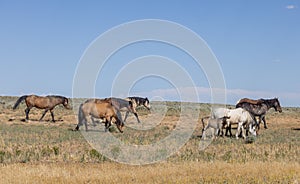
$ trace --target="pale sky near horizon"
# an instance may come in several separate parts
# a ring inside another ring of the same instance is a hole
[[[0,61],[1,65],[0,82],[0,95],[8,95],[19,96],[25,94],[58,94],[72,97],[73,78],[80,59],[90,44],[99,36],[114,27],[131,21],[147,19],[157,19],[171,21],[186,27],[200,36],[207,44],[216,57],[222,69],[227,90],[227,103],[233,104],[242,97],[255,98],[268,98],[279,97],[282,106],[300,106],[300,85],[299,81],[300,57],[300,0],[254,0],[250,1],[236,0],[221,1],[213,0],[199,0],[182,1],[172,0],[160,1],[156,0],[148,1],[131,0],[125,1],[86,1],[56,0],[47,1],[29,0],[25,1],[17,0],[0,0]],[[143,42],[128,46],[120,51],[110,58],[112,64],[106,66],[95,83],[96,96],[103,97],[110,96],[110,88],[104,88],[113,81],[123,67],[137,58],[150,55],[157,55],[170,58],[184,67],[194,81],[202,102],[210,102],[209,86],[204,72],[199,67],[194,65],[191,58],[177,48],[161,43]],[[154,99],[160,97],[164,100],[179,100],[174,87],[166,80],[156,77],[149,77],[135,83],[131,90],[129,95],[144,95]],[[178,87],[188,90],[190,86],[183,84]],[[179,39],[184,41],[184,37]]]

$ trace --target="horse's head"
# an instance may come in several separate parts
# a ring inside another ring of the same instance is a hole
[[[150,110],[150,103],[147,97],[144,99],[143,105],[149,110]]]
[[[117,120],[116,123],[117,127],[121,134],[122,133],[123,133],[124,122],[119,120]]]
[[[281,114],[282,110],[282,107],[281,109],[280,103],[278,99],[279,98],[275,98],[271,101],[273,101],[273,106],[275,110],[280,112]]]
[[[65,98],[64,96],[62,104],[63,104],[63,106],[67,109],[71,109],[70,105],[69,107],[69,102],[68,98]]]

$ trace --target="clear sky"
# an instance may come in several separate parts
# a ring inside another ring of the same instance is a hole
[[[300,6],[300,0],[228,0],[224,1],[214,0],[189,0],[185,1],[167,0],[162,0],[93,1],[51,0],[47,1],[31,0],[0,0],[0,62],[1,66],[0,81],[0,95],[13,95],[18,96],[31,93],[40,94],[58,94],[71,97],[74,73],[82,55],[93,40],[106,31],[118,25],[131,21],[145,19],[160,19],[175,22],[189,28],[200,36],[206,42],[213,52],[221,65],[227,88],[227,97],[228,103],[233,104],[239,99],[244,97],[255,98],[268,98],[279,97],[282,106],[299,106],[300,102]],[[121,51],[112,58],[118,64],[110,66],[98,79],[96,89],[97,96],[104,97],[110,95],[109,89],[102,88],[106,83],[110,83],[118,73],[120,68],[136,58],[146,55],[159,55],[171,58],[178,61],[190,74],[203,97],[199,98],[204,102],[209,102],[208,85],[205,75],[189,62],[188,57],[174,48],[158,43],[139,43]],[[132,94],[143,94],[149,96],[161,96],[165,100],[177,100],[176,96],[170,95],[172,86],[166,81],[155,78],[147,78],[132,87]]]

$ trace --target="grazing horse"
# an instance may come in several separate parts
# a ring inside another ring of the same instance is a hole
[[[222,130],[225,126],[227,123],[227,119],[230,119],[230,117],[225,116],[221,118],[212,118],[208,116],[206,117],[204,117],[201,119],[203,127],[202,132],[202,137],[205,141],[206,137],[206,130],[209,128],[213,128],[215,131],[213,135],[213,137],[214,139],[216,134],[217,136],[220,132],[218,131],[221,131],[221,136],[223,136],[223,132]],[[204,119],[208,119],[206,127],[205,124]]]
[[[132,104],[134,111],[135,112],[132,112],[135,116],[139,124],[140,122],[140,121],[136,112],[136,108],[139,106],[143,106],[149,110],[150,110],[150,103],[147,97],[146,98],[138,97],[128,97],[124,100],[130,101]],[[124,117],[124,122],[125,122],[128,116],[129,112],[130,111],[126,111],[125,118]]]
[[[117,101],[113,102],[112,98],[108,99],[90,99],[86,101],[82,104],[80,105],[78,115],[78,123],[75,129],[75,130],[79,130],[79,128],[83,123],[85,126],[87,132],[88,128],[87,125],[88,119],[87,119],[90,115],[92,119],[93,118],[97,118],[104,119],[105,125],[105,131],[107,131],[109,127],[110,127],[113,120],[114,120],[117,127],[121,133],[124,133],[122,129],[124,125],[123,120],[122,122],[121,114],[119,110],[116,106],[121,106],[119,105],[123,103],[118,103]],[[130,104],[126,108],[131,108],[130,102],[126,104]]]
[[[246,110],[252,114],[253,116],[257,116],[259,117],[259,121],[257,124],[259,130],[259,126],[262,120],[264,123],[264,128],[266,129],[268,128],[266,123],[265,116],[267,112],[270,108],[274,108],[276,112],[277,111],[282,112],[282,109],[279,102],[278,98],[270,99],[265,99],[253,100],[245,98],[244,98],[240,100],[239,101],[236,106],[237,108],[240,107]]]
[[[59,96],[51,95],[43,97],[44,96],[30,95],[23,95],[25,96],[21,96],[16,102],[13,108],[14,109],[16,109],[20,103],[21,103],[24,99],[27,106],[27,107],[25,110],[26,116],[25,120],[27,121],[29,118],[29,113],[31,109],[31,108],[35,107],[41,109],[45,109],[45,110],[40,119],[40,121],[42,120],[46,113],[50,110],[50,111],[52,117],[52,121],[55,122],[53,110],[57,105],[63,104],[64,107],[68,109],[71,109],[68,103],[69,102],[67,98],[62,96]]]
[[[113,97],[109,97],[111,98],[99,99],[91,99],[86,101],[94,101],[96,103],[100,103],[107,102],[111,104],[115,108],[119,111],[126,111],[126,113],[132,112],[137,118],[138,120],[138,116],[136,111],[134,107],[133,106],[132,102],[127,100]],[[94,117],[91,117],[92,121],[94,124],[95,125]]]
[[[237,140],[241,130],[242,130],[242,134],[243,138],[246,138],[245,131],[244,133],[244,128],[245,126],[247,130],[249,130],[252,135],[256,136],[255,126],[256,124],[255,117],[251,115],[248,111],[241,108],[233,109],[219,108],[215,108],[217,109],[212,109],[212,113],[211,117],[213,118],[217,118],[230,117],[226,120],[227,122],[226,133],[226,135],[228,130],[230,134],[230,136],[232,136],[231,129],[231,125],[233,124],[237,124],[238,126],[236,133],[236,139],[237,137]]]

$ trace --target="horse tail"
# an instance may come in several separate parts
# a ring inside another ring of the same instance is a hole
[[[204,119],[206,119],[210,118],[210,116],[206,116],[206,117],[201,118],[203,128],[202,131],[204,131],[205,125]]]
[[[25,96],[22,96],[18,99],[13,107],[14,110],[17,108],[20,103],[28,97],[28,95],[23,95]]]
[[[82,107],[83,105],[82,103],[79,107],[78,116],[78,123],[75,129],[75,130],[79,130],[79,128],[83,123],[84,119],[84,115]]]

